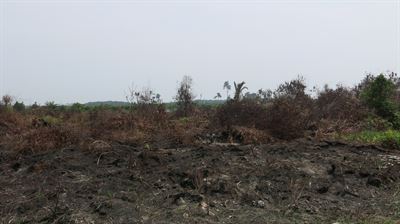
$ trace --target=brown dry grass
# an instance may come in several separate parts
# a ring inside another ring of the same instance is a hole
[[[188,117],[178,117],[175,112],[167,112],[165,106],[159,103],[139,104],[135,107],[125,108],[98,108],[94,110],[82,111],[68,110],[46,106],[30,109],[22,113],[13,111],[8,108],[0,109],[0,140],[7,148],[20,152],[34,152],[62,148],[77,145],[83,148],[89,148],[92,143],[98,141],[103,141],[109,144],[116,143],[132,145],[142,145],[146,144],[162,146],[195,145],[207,142],[220,141],[237,142],[245,144],[257,144],[270,142],[279,139],[289,140],[310,135],[320,138],[329,137],[338,132],[347,132],[360,129],[367,125],[380,127],[380,123],[374,120],[364,122],[370,112],[363,107],[355,90],[342,87],[335,89],[326,88],[318,93],[315,99],[305,92],[306,87],[303,80],[300,78],[283,84],[265,101],[256,98],[252,99],[246,98],[235,101],[230,100],[216,108],[193,107]]]

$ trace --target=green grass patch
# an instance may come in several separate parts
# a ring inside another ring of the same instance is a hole
[[[388,131],[365,131],[354,133],[346,134],[341,136],[341,138],[345,139],[347,141],[363,143],[370,144],[380,145],[386,148],[389,148],[400,149],[400,131],[390,130],[386,130]]]
[[[43,116],[42,119],[44,121],[50,125],[57,125],[61,123],[61,120],[58,118],[52,116],[46,115],[47,116]]]

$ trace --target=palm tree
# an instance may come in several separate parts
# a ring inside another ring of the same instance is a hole
[[[243,80],[243,82],[236,84],[236,82],[234,82],[235,91],[234,100],[236,102],[238,102],[239,101],[243,91],[246,89],[249,89],[245,86],[245,82]]]
[[[226,89],[227,93],[227,101],[229,98],[229,91],[231,90],[231,86],[229,82],[230,81],[225,81],[223,87],[223,89]]]

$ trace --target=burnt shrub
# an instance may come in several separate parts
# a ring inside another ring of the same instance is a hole
[[[25,130],[21,133],[17,135],[13,135],[7,142],[6,140],[6,145],[17,152],[35,152],[51,150],[55,150],[74,145],[79,143],[83,137],[82,134],[83,134],[80,128],[62,126],[58,126],[33,128]]]
[[[263,143],[272,142],[275,140],[264,130],[260,130],[255,128],[251,128],[240,126],[234,126],[230,131],[229,133],[222,133],[221,137],[229,142],[234,142],[244,144],[256,144]]]
[[[298,138],[304,136],[306,130],[308,130],[313,120],[312,111],[312,98],[305,98],[298,100],[292,98],[286,97],[280,97],[274,99],[267,109],[268,118],[267,118],[266,127],[269,131],[271,135],[277,138],[288,140]]]
[[[151,123],[153,125],[161,125],[165,123],[167,119],[167,114],[166,109],[164,104],[138,104],[137,107],[136,112],[137,116],[141,119],[144,119],[147,123]]]
[[[339,86],[335,89],[330,88],[326,85],[323,90],[319,92],[315,104],[315,115],[317,119],[332,120],[345,120],[349,122],[356,122],[361,120],[365,118],[368,113],[366,108],[364,107],[354,91],[351,89],[341,86]]]
[[[232,129],[233,126],[240,126],[252,128],[262,128],[264,127],[263,123],[265,123],[266,115],[266,109],[264,105],[255,100],[245,99],[239,101],[229,101],[225,104],[220,106],[217,110],[215,116],[217,123],[222,127],[228,130]]]
[[[305,92],[306,88],[306,84],[301,76],[296,79],[285,83],[279,86],[277,90],[273,93],[274,97],[268,105],[267,108],[267,118],[265,124],[265,129],[267,129],[273,137],[289,140],[305,136],[305,131],[309,129],[313,121],[313,113],[314,103],[312,98]]]
[[[4,136],[17,134],[23,129],[27,127],[29,123],[28,120],[29,120],[27,116],[19,113],[16,113],[12,111],[0,111],[0,138]]]
[[[184,117],[172,120],[169,121],[164,129],[155,131],[152,134],[152,138],[155,143],[162,144],[167,144],[169,147],[195,145],[198,143],[202,136],[204,136],[207,132],[209,124],[209,120],[207,117],[196,115],[197,116]]]
[[[125,130],[129,129],[131,124],[130,121],[129,114],[125,112],[121,111],[114,111],[104,109],[98,110],[91,111],[87,113],[87,126],[90,131],[92,138],[101,138],[102,136],[109,135],[112,131],[119,130]]]
[[[177,106],[176,113],[177,117],[186,117],[190,116],[194,109],[194,105],[193,100],[195,99],[195,95],[193,93],[193,79],[189,76],[184,76],[182,80],[179,85],[176,97],[175,98]]]
[[[128,118],[128,122],[131,130],[137,125],[138,121],[141,123],[146,123],[149,125],[159,124],[163,124],[167,117],[165,105],[162,104],[161,95],[153,91],[150,87],[146,87],[141,90],[138,90],[133,87],[130,87],[126,98],[129,105],[128,110],[129,114]]]

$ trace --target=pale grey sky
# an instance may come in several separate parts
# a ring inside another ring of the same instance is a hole
[[[308,1],[216,0],[196,1],[81,0],[0,0],[1,16],[0,94],[8,93],[27,103],[53,101],[61,103],[84,102],[102,100],[124,100],[124,93],[132,82],[138,87],[149,86],[161,94],[164,101],[170,101],[176,91],[177,81],[187,74],[194,78],[196,95],[211,98],[221,91],[224,80],[246,81],[251,91],[261,88],[274,88],[280,83],[300,75],[305,77],[310,86],[341,83],[351,85],[360,80],[366,72],[378,73],[389,70],[399,72],[400,64],[400,0],[355,1],[335,0]]]

